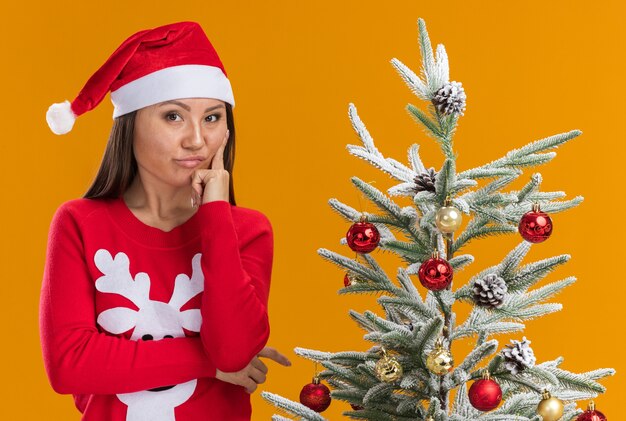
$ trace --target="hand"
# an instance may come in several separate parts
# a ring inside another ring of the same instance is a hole
[[[193,172],[191,176],[192,198],[192,206],[196,207],[202,204],[220,200],[229,201],[229,184],[230,174],[224,168],[224,159],[223,157],[225,148],[229,135],[229,130],[227,130],[222,143],[216,152],[211,162],[209,169],[198,169]]]
[[[285,366],[290,366],[291,362],[285,356],[281,354],[274,348],[265,346],[251,361],[243,370],[231,373],[225,373],[216,369],[216,378],[223,381],[233,384],[243,386],[250,395],[256,390],[258,384],[265,382],[268,368],[258,357],[267,357]]]

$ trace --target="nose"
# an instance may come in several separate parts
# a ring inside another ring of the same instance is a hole
[[[205,143],[204,134],[201,125],[191,123],[185,136],[182,144],[183,148],[195,150],[201,148]]]

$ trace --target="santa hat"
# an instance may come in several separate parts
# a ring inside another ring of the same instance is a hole
[[[108,91],[111,91],[111,100],[114,106],[113,118],[159,102],[175,99],[196,97],[220,99],[234,106],[232,89],[224,68],[214,48],[197,22],[178,22],[135,33],[121,44],[108,59],[89,79],[78,95],[71,103],[67,100],[50,106],[46,115],[47,124],[56,135],[65,134],[72,129],[76,117],[96,107],[102,100]]]

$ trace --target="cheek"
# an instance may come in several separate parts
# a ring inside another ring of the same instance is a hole
[[[219,136],[214,136],[214,137],[210,139],[208,143],[208,147],[211,153],[212,154],[216,153],[216,152],[219,148],[223,140],[218,137]]]
[[[209,160],[214,156],[219,148],[220,145],[219,142],[211,141],[207,143],[208,154]]]
[[[160,138],[145,136],[146,135],[135,138],[133,145],[135,158],[139,164],[154,164],[165,161],[171,155],[171,151],[167,148],[167,142]]]
[[[142,110],[145,112],[137,114],[134,131],[134,139],[133,144],[135,156],[138,162],[147,162],[163,160],[170,156],[172,152],[168,146],[173,144],[171,133],[168,132],[166,125],[160,120],[160,116],[155,113]]]

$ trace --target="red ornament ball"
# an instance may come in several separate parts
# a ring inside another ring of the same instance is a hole
[[[439,291],[445,289],[451,284],[453,276],[453,270],[449,263],[444,259],[433,257],[422,263],[419,269],[418,276],[421,284],[426,288],[432,291]]]
[[[317,412],[322,412],[328,408],[331,402],[330,391],[326,385],[319,383],[319,378],[314,378],[312,383],[305,385],[300,392],[300,403]]]
[[[345,287],[348,287],[354,285],[358,283],[360,279],[357,276],[357,275],[348,271],[344,276],[343,282]]]
[[[595,410],[595,406],[593,402],[591,402],[587,410],[580,415],[577,419],[577,421],[607,421],[607,418],[602,412]]]
[[[354,223],[349,229],[346,234],[346,239],[349,246],[353,251],[360,253],[368,253],[372,251],[377,247],[380,240],[380,234],[374,224],[364,221],[363,217],[361,222]]]
[[[347,287],[352,285],[352,280],[351,280],[349,275],[346,273],[344,276],[344,286]]]
[[[518,230],[522,237],[526,240],[532,243],[539,243],[548,239],[552,233],[553,229],[553,225],[550,216],[546,213],[541,211],[538,206],[535,206],[532,211],[525,213],[522,217],[519,223]]]
[[[498,407],[502,399],[502,391],[497,382],[491,379],[480,379],[473,383],[468,392],[469,400],[473,407],[481,411],[490,411]]]
[[[605,415],[599,411],[595,410],[591,411],[592,410],[588,410],[583,413],[577,418],[577,421],[607,421],[607,419]]]

